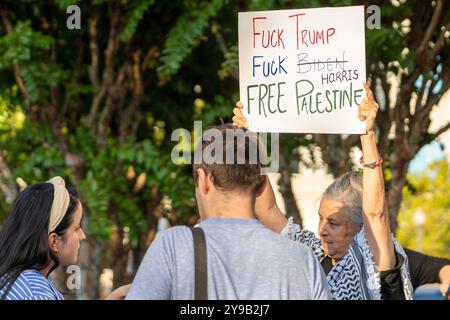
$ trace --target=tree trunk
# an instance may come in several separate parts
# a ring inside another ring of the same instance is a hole
[[[81,290],[77,291],[77,299],[86,300],[98,299],[100,294],[99,287],[99,282],[101,274],[103,271],[105,248],[103,241],[95,236],[88,236],[86,240],[82,242],[80,250],[80,257],[78,265],[80,267],[81,275]]]
[[[285,153],[285,148],[282,142],[280,140],[280,167],[281,175],[280,179],[278,183],[280,192],[284,201],[286,213],[286,217],[292,217],[295,224],[299,224],[303,228],[302,220],[299,208],[296,201],[292,188],[291,177],[292,173],[288,159]]]
[[[157,232],[157,226],[159,217],[161,217],[163,209],[161,203],[163,196],[157,187],[153,187],[151,192],[151,196],[146,199],[145,203],[142,208],[147,225],[147,229],[140,234],[139,238],[139,242],[137,246],[133,248],[133,268],[132,272],[130,276],[133,277],[137,271],[142,260],[148,248],[151,244],[155,237]]]
[[[0,189],[4,195],[8,204],[12,203],[17,195],[17,187],[12,178],[11,170],[6,161],[3,150],[0,149]]]
[[[130,281],[130,277],[127,273],[127,266],[130,249],[129,245],[124,243],[124,236],[125,236],[122,224],[119,218],[119,209],[114,203],[110,203],[109,208],[109,215],[113,223],[112,233],[110,242],[111,254],[111,266],[113,270],[113,288],[116,288],[122,285],[128,284]]]
[[[389,184],[388,189],[388,194],[387,199],[388,203],[388,207],[390,218],[391,231],[395,234],[398,226],[398,215],[403,194],[403,188],[406,183],[406,176],[411,157],[408,152],[402,148],[398,148],[390,157],[392,178]]]
[[[155,226],[147,230],[146,232],[142,233],[139,239],[139,242],[137,246],[133,248],[133,269],[131,274],[130,275],[131,278],[135,278],[134,277],[149,247],[153,241],[156,235],[156,224]]]
[[[350,161],[350,157],[349,155],[351,148],[357,144],[359,140],[359,135],[349,135],[345,138],[341,135],[333,134],[335,135],[314,134],[314,138],[320,147],[322,153],[322,157],[324,161],[328,167],[328,171],[332,174],[334,178],[338,178],[350,170],[351,166]]]

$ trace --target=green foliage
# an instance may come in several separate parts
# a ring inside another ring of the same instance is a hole
[[[379,29],[369,29],[366,33],[367,41],[366,43],[368,56],[369,54],[372,59],[377,59],[387,63],[391,61],[399,60],[400,53],[404,47],[404,35],[400,29],[394,29],[390,27],[385,27],[383,26]]]
[[[422,174],[414,174],[407,176],[414,189],[404,187],[404,199],[399,216],[399,228],[397,233],[397,237],[402,245],[409,248],[422,251],[427,254],[450,258],[450,164],[445,160],[441,160],[430,164],[427,171]],[[419,208],[427,215],[423,228],[422,243],[418,243],[419,239],[419,228],[414,222],[414,215]]]
[[[142,209],[146,199],[151,199],[151,193],[154,188],[158,188],[162,194],[166,195],[171,199],[173,207],[176,208],[177,217],[181,219],[192,213],[194,205],[192,183],[184,172],[184,168],[174,165],[170,158],[170,152],[155,145],[154,141],[147,139],[139,141],[130,141],[125,144],[119,145],[115,139],[110,139],[106,148],[98,149],[87,128],[77,128],[76,139],[77,144],[74,148],[80,148],[80,153],[84,155],[89,168],[85,177],[80,183],[80,192],[90,212],[88,227],[88,232],[93,235],[97,235],[106,240],[111,235],[112,227],[111,216],[108,215],[109,204],[113,204],[118,207],[121,224],[130,230],[129,236],[132,241],[136,241],[139,234],[148,228],[146,221],[146,212]],[[136,173],[131,177],[127,177],[127,171],[130,167]],[[117,167],[118,162],[121,166]]]
[[[72,84],[68,83],[66,88],[67,92],[67,94],[71,97],[75,97],[80,94],[91,94],[95,92],[95,90],[94,86],[87,84]]]
[[[7,90],[3,96],[0,96],[0,142],[15,138],[17,131],[23,128],[25,120],[25,116],[20,106],[18,105],[14,105],[11,101],[11,96],[17,96],[17,86],[13,86],[12,90]]]
[[[35,58],[37,58],[39,53],[50,48],[54,41],[51,37],[35,31],[30,26],[30,21],[19,21],[14,28],[12,32],[7,34],[0,39],[0,69],[8,68],[14,63],[20,63],[32,61]]]
[[[23,63],[22,65],[21,74],[27,87],[31,102],[36,102],[39,100],[45,100],[49,96],[49,92],[48,88],[55,86],[63,80],[67,78],[67,72],[63,71],[59,66],[51,62],[39,62],[38,61],[31,63]]]
[[[334,6],[348,6],[353,5],[353,2],[355,1],[349,0],[330,0],[329,2],[329,6],[333,7]]]
[[[19,64],[21,68],[21,73],[29,94],[30,99],[33,103],[48,97],[48,88],[56,85],[66,78],[67,74],[59,65],[44,58],[44,54],[54,43],[54,38],[32,29],[30,21],[19,21],[14,27],[13,31],[0,38],[0,69],[10,68],[11,64]]]
[[[214,96],[213,102],[206,102],[204,107],[200,110],[195,113],[194,119],[203,121],[203,124],[206,126],[220,123],[220,117],[226,122],[231,122],[232,113],[229,111],[232,110],[237,99],[237,94],[230,98],[227,98],[221,95]]]
[[[134,34],[139,23],[150,6],[154,4],[155,0],[146,0],[142,1],[130,1],[127,5],[129,6],[129,10],[127,14],[128,21],[120,36],[121,40],[125,41],[131,38]]]
[[[169,77],[178,71],[184,58],[191,52],[193,48],[199,44],[199,39],[202,35],[204,30],[208,25],[210,18],[215,16],[225,3],[225,0],[215,0],[211,1],[203,1],[197,4],[194,9],[186,10],[185,12],[177,21],[175,27],[171,30],[165,43],[161,58],[161,64],[158,69],[158,74],[163,82],[167,81]]]
[[[55,175],[68,176],[71,172],[65,165],[63,157],[58,148],[51,133],[45,125],[33,126],[26,119],[21,130],[16,129],[14,135],[14,139],[7,138],[11,132],[7,132],[3,133],[0,145],[1,149],[6,150],[6,159],[8,163],[14,163],[14,176],[23,178],[27,184],[48,180],[49,177]]]
[[[54,1],[60,8],[65,10],[65,9],[71,5],[75,5],[79,4],[81,0],[54,0]]]
[[[111,195],[111,191],[108,185],[100,183],[102,177],[97,175],[97,172],[89,170],[84,180],[80,182],[79,191],[85,203],[89,208],[88,230],[88,234],[97,236],[105,240],[109,239],[112,229],[112,223],[107,214],[108,205]]]
[[[256,11],[275,10],[303,8],[317,8],[327,6],[333,7],[342,6],[346,6],[353,5],[354,1],[350,0],[331,0],[324,4],[324,2],[320,0],[299,0],[295,1],[291,0],[250,0],[242,3],[243,8],[245,8],[238,11]]]
[[[252,11],[269,10],[274,7],[274,0],[250,0],[248,6],[248,11]]]
[[[405,22],[411,19],[412,13],[410,10],[411,7],[406,5],[394,6],[390,3],[384,3],[379,6],[382,13],[381,28],[377,29],[366,29],[366,53],[369,60],[374,61],[382,62],[385,66],[389,66],[389,70],[394,72],[394,74],[398,74],[400,68],[407,69],[409,74],[413,73],[416,61],[415,52],[405,49],[409,46],[408,39],[410,36],[409,27],[406,27]]]
[[[221,79],[225,79],[225,78],[230,76],[235,73],[237,73],[239,64],[239,59],[238,46],[232,46],[228,51],[225,56],[225,59],[222,64],[221,68],[218,72],[218,74]]]
[[[115,0],[93,0],[93,4],[96,5],[100,5],[106,3],[113,3],[117,1]]]

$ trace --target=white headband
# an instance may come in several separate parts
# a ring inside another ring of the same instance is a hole
[[[46,182],[52,183],[54,187],[54,194],[50,217],[49,225],[48,230],[48,234],[54,231],[59,224],[62,220],[69,206],[70,200],[69,194],[65,186],[64,180],[61,177],[57,176]]]

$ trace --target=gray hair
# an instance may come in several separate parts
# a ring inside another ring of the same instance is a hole
[[[363,184],[362,175],[354,171],[353,172],[349,172],[337,179],[326,189],[322,196],[324,198],[332,199],[343,203],[345,210],[345,212],[350,220],[355,224],[360,225],[363,223],[362,218],[362,204]]]

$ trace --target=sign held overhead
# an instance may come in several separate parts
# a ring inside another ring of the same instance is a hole
[[[364,6],[347,7],[246,12],[239,13],[239,53],[240,99],[244,105],[243,113],[246,117],[251,130],[261,132],[331,133],[338,134],[361,134],[365,132],[365,123],[358,120],[358,107],[365,95],[363,84],[366,80],[365,59]]]

